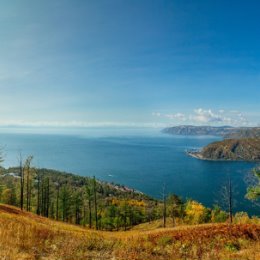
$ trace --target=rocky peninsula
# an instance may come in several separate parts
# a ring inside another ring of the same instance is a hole
[[[178,126],[164,129],[163,132],[165,133],[177,135],[209,135],[222,136],[224,140],[211,143],[200,150],[187,151],[187,154],[198,159],[207,160],[234,161],[245,161],[260,162],[260,127],[234,127],[224,126],[220,127],[204,126]]]

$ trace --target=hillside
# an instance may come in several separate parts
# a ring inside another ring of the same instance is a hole
[[[232,132],[226,135],[225,136],[226,139],[234,139],[251,138],[260,138],[260,128],[258,127],[255,127],[251,128],[242,128],[234,132]]]
[[[208,145],[198,152],[189,152],[189,154],[200,159],[217,160],[232,160],[255,161],[260,161],[260,138],[246,138],[244,139],[228,139],[221,141],[212,143]]]
[[[31,167],[25,162],[23,168],[13,167],[8,169],[0,168],[0,203],[16,206],[38,214],[42,216],[71,223],[83,225],[91,227],[95,225],[97,229],[110,230],[128,229],[135,225],[145,222],[149,219],[157,218],[156,212],[152,209],[159,209],[160,205],[159,201],[148,196],[143,193],[122,185],[104,182],[93,178],[47,169],[40,169]],[[145,214],[148,210],[150,214]]]
[[[66,224],[35,215],[31,213],[22,212],[17,208],[0,204],[0,259],[18,260],[61,260],[66,259],[73,260],[94,259],[135,260],[148,259],[152,260],[165,259],[203,259],[207,260],[222,259],[242,259],[255,260],[260,258],[260,224],[236,224],[232,225],[224,224],[209,224],[152,230],[143,231],[109,232],[95,231],[79,227],[74,225]]]

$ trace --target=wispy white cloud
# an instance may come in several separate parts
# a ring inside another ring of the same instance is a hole
[[[156,112],[152,113],[153,116],[162,117],[170,119],[173,119],[171,120],[176,119],[182,121],[186,121],[187,119],[187,118],[183,113],[169,114],[163,114],[159,112]]]
[[[226,121],[224,116],[223,113],[219,114],[212,112],[212,110],[211,109],[205,110],[201,108],[199,108],[194,110],[194,114],[190,115],[189,117],[191,121],[193,121],[201,123],[215,123],[222,122]]]
[[[186,116],[182,113],[178,113],[174,114],[166,114],[165,117],[171,119],[176,119],[182,121],[186,121],[187,120]]]
[[[170,119],[174,123],[178,123],[185,122],[191,124],[199,124],[206,125],[204,124],[215,125],[224,125],[243,126],[252,125],[245,116],[241,112],[236,110],[232,110],[228,111],[228,110],[221,109],[217,111],[212,111],[214,110],[210,109],[196,108],[198,109],[194,109],[192,113],[183,114],[185,113],[164,114],[159,112],[154,112],[153,115],[161,118]]]

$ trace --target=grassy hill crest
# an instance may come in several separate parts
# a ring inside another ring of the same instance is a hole
[[[164,259],[244,259],[255,260],[260,258],[260,225],[255,223],[245,224],[235,224],[230,226],[229,224],[207,224],[150,230],[137,230],[114,232],[100,231],[96,231],[81,227],[52,220],[27,212],[23,212],[16,207],[0,204],[0,243],[1,247],[0,254],[0,259],[8,259],[33,260],[40,259],[48,260],[68,259],[72,260],[95,259],[117,259],[134,260],[149,259],[153,260]]]

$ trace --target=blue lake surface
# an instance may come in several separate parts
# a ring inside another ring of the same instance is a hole
[[[50,133],[46,134],[44,130],[38,134],[9,132],[9,133],[0,132],[0,143],[4,148],[5,160],[3,165],[6,167],[18,165],[18,155],[20,150],[25,158],[29,154],[34,155],[34,166],[50,168],[87,176],[95,175],[98,179],[125,185],[160,199],[164,182],[168,193],[176,193],[184,198],[192,198],[201,202],[210,207],[217,202],[223,205],[221,193],[230,176],[234,185],[235,211],[246,211],[251,214],[259,215],[260,209],[255,207],[250,201],[244,199],[247,185],[245,180],[256,164],[245,162],[224,162],[202,161],[185,155],[185,149],[200,148],[215,140],[220,140],[216,137],[200,137],[172,136],[160,133],[160,129],[84,129],[59,133],[59,129],[55,129]]]

